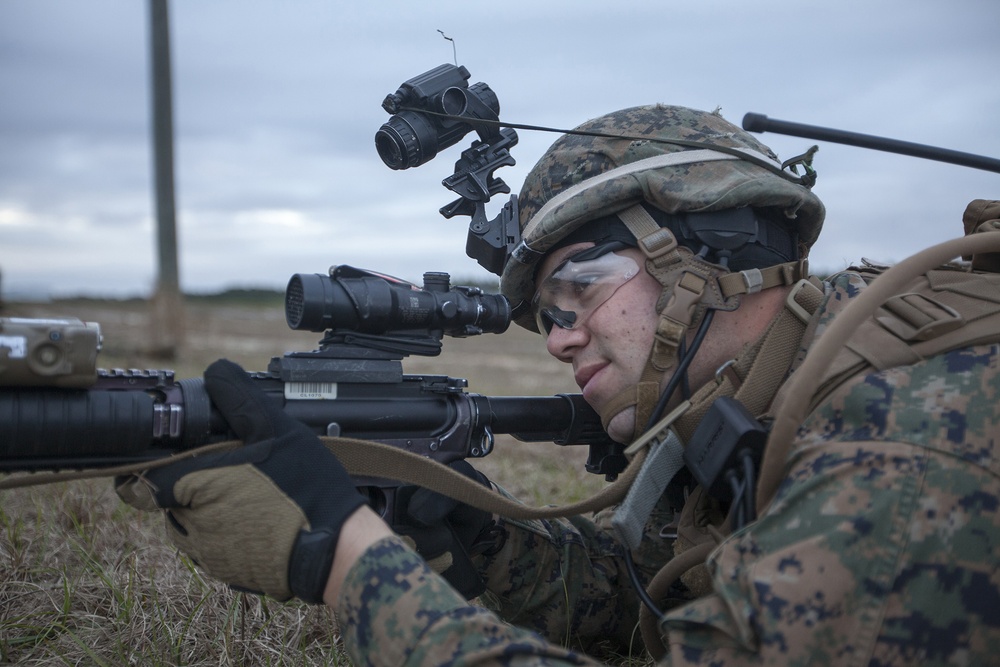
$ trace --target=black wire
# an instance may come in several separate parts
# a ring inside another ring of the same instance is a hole
[[[657,404],[646,425],[644,432],[653,427],[660,418],[670,398],[685,377],[687,369],[704,339],[715,313],[714,309],[707,309],[690,348],[679,363],[663,393],[659,397]]]
[[[742,456],[743,474],[745,484],[744,495],[744,504],[748,523],[756,520],[755,495],[755,467],[753,459],[749,451],[744,451]]]
[[[733,504],[731,510],[734,515],[733,523],[734,527],[734,531],[739,529],[746,525],[746,507],[744,502],[745,496],[746,480],[740,480],[735,471],[729,469],[726,474],[726,480],[729,482],[733,497]]]
[[[656,604],[648,594],[643,583],[639,578],[637,570],[629,549],[625,546],[624,551],[624,558],[629,577],[642,603],[661,620],[665,618],[665,614],[658,608]]]
[[[678,355],[681,360],[658,401],[646,425],[644,432],[650,430],[661,417],[670,398],[676,390],[679,383],[684,382],[684,395],[685,399],[689,397],[690,388],[688,384],[687,370],[704,339],[715,313],[715,309],[707,308],[689,351],[685,351],[685,339],[681,339],[678,349]],[[716,251],[718,264],[727,269],[731,252],[726,250]],[[703,245],[697,254],[703,258],[713,251],[708,245]]]
[[[455,120],[472,125],[478,124],[522,130],[626,140],[677,145],[682,147],[703,149],[708,148],[735,156],[764,168],[794,183],[805,185],[804,180],[801,176],[784,171],[781,167],[766,160],[728,146],[678,139],[667,139],[649,136],[636,136],[575,129],[564,129],[528,124],[512,123],[496,119],[472,118],[412,107],[401,106],[398,111],[407,111],[434,116],[450,120]]]
[[[683,383],[686,399],[689,395],[690,389],[688,385],[687,370],[704,340],[714,317],[715,309],[707,308],[689,350],[685,349],[686,340],[682,339],[679,344],[678,355],[681,359],[664,390],[661,394],[644,430],[648,431],[657,423],[670,398],[677,389],[678,385]],[[654,601],[650,598],[638,576],[630,552],[626,547],[624,556],[630,579],[641,600],[659,619],[663,619],[665,615],[659,610]],[[719,258],[720,265],[727,266],[729,253],[725,252]],[[701,252],[706,254],[711,251],[707,246],[703,246]]]
[[[686,379],[686,371],[706,335],[715,311],[708,309],[689,350],[685,352],[682,359],[664,391],[661,395],[645,429],[647,431],[658,421],[659,415],[665,408],[667,402],[681,381]],[[629,550],[624,548],[624,557],[627,570],[632,584],[644,605],[652,611],[661,621],[665,616],[648,594],[642,582],[639,578]]]
[[[681,389],[681,395],[684,400],[690,399],[691,395],[690,383],[688,374],[686,372],[682,378],[680,389]],[[678,357],[683,358],[686,354],[686,338],[682,337],[678,349]]]

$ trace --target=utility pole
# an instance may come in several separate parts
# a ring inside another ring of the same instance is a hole
[[[172,104],[168,4],[167,0],[149,0],[151,60],[151,98],[153,134],[153,162],[157,232],[158,266],[157,284],[152,301],[151,328],[148,351],[151,355],[167,359],[175,359],[178,347],[184,340],[184,307],[179,281],[174,184]]]

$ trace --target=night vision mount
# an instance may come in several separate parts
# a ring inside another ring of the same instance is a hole
[[[480,136],[461,155],[455,166],[455,173],[441,182],[444,186],[460,196],[439,211],[448,220],[457,215],[472,216],[465,253],[492,273],[500,275],[507,258],[520,240],[517,195],[512,195],[495,219],[486,219],[485,204],[497,193],[510,193],[510,188],[503,180],[494,176],[495,169],[516,164],[508,150],[518,142],[516,131],[499,126],[499,100],[486,83],[468,84],[470,72],[463,66],[444,64],[406,81],[383,101],[382,107],[392,116],[376,133],[375,144],[382,161],[392,169],[400,170],[424,164],[474,130]]]

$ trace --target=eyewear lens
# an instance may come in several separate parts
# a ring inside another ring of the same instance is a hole
[[[561,264],[547,277],[543,280],[535,294],[532,303],[539,331],[547,337],[553,325],[565,329],[573,329],[582,324],[590,314],[606,302],[622,286],[639,273],[639,265],[630,257],[609,252],[596,258],[576,262],[571,258]]]

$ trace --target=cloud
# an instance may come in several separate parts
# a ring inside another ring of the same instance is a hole
[[[427,165],[402,172],[389,171],[377,158],[372,137],[387,115],[378,105],[407,78],[452,59],[452,45],[475,81],[487,81],[500,97],[502,118],[565,129],[613,109],[658,101],[721,110],[736,124],[748,110],[778,118],[1000,156],[994,117],[1000,98],[995,72],[1000,53],[993,31],[1000,22],[1000,5],[962,0],[944,5],[932,0],[847,1],[827,4],[724,0],[688,4],[624,1],[613,5],[515,0],[502,6],[448,1],[374,6],[302,0],[291,6],[271,0],[198,2],[176,0],[170,4],[174,86],[175,166],[182,286],[200,292],[240,283],[281,287],[293,272],[324,272],[331,263],[349,263],[416,280],[426,270],[485,276],[463,250],[468,220],[444,220],[436,211],[455,197],[440,185],[471,136]],[[133,0],[92,0],[86,3],[0,2],[0,265],[6,285],[31,283],[58,292],[136,293],[150,290],[155,279],[146,6]],[[823,142],[816,163],[821,176],[816,189],[830,212],[824,233],[814,251],[814,265],[835,267],[865,255],[895,259],[961,233],[960,215],[970,198],[997,196],[998,175]],[[519,164],[496,173],[516,190],[553,135],[522,131],[512,153]],[[785,157],[800,153],[814,141],[768,133],[760,138]],[[488,207],[494,216],[503,198]]]

